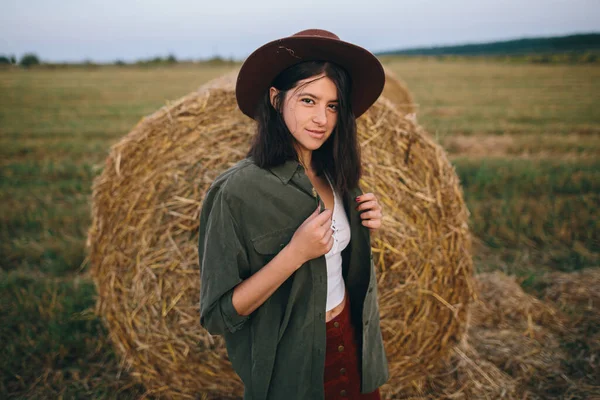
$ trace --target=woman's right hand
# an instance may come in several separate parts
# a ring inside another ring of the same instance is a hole
[[[332,234],[331,223],[332,211],[327,209],[320,213],[318,207],[297,229],[288,245],[297,262],[299,266],[312,259],[317,258],[327,253],[332,248],[334,241]]]

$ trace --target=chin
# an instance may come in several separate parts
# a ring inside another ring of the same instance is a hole
[[[303,137],[301,141],[297,140],[297,144],[298,144],[305,149],[310,151],[314,151],[317,150],[324,145],[331,136],[329,134],[326,138],[320,139],[313,138],[309,136],[307,137]]]
[[[316,142],[302,144],[304,147],[309,150],[314,151],[319,149],[324,144],[324,140],[323,142],[319,142],[315,143]]]

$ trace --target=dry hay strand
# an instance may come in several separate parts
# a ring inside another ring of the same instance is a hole
[[[520,399],[516,386],[516,381],[492,363],[486,360],[471,346],[467,342],[466,337],[461,343],[453,348],[449,356],[438,365],[427,373],[409,382],[404,382],[402,387],[392,387],[389,383],[383,386],[387,398],[396,400],[405,399],[433,400],[452,399]]]
[[[111,338],[133,375],[148,388],[148,394],[163,397],[192,398],[200,395],[224,398],[241,396],[242,385],[230,366],[222,338],[209,335],[199,324],[199,268],[197,254],[197,240],[199,213],[205,193],[216,176],[245,156],[255,126],[237,109],[230,76],[186,96],[139,122],[137,126],[111,149],[102,173],[93,183],[92,226],[88,235],[91,269],[99,293],[98,310],[107,324]],[[466,208],[455,172],[442,149],[411,120],[404,117],[389,100],[381,98],[358,122],[365,174],[362,183],[363,190],[377,193],[384,208],[384,227],[372,239],[380,296],[381,323],[391,371],[390,387],[402,387],[424,375],[443,360],[463,336],[472,292],[472,266]]]
[[[517,389],[519,393],[526,394],[531,398],[540,392],[549,393],[564,389],[565,382],[561,375],[563,371],[562,365],[568,357],[560,345],[559,337],[555,334],[550,332],[544,332],[543,339],[538,340],[528,336],[519,330],[509,329],[480,329],[474,328],[469,330],[469,342],[475,348],[482,359],[491,363],[508,375],[513,378]]]
[[[478,274],[476,278],[476,294],[479,300],[473,304],[471,316],[471,324],[476,327],[499,329],[513,329],[518,328],[531,337],[536,338],[543,338],[536,334],[537,327],[541,326],[558,331],[563,329],[564,319],[555,308],[524,292],[515,277],[508,276],[501,272],[496,272]]]
[[[542,280],[545,286],[543,293],[544,300],[550,301],[562,309],[576,309],[579,313],[586,314],[595,319],[596,323],[600,323],[600,268],[588,268],[581,271],[568,273],[560,272],[554,272],[545,275]]]
[[[542,299],[554,305],[568,317],[566,329],[561,338],[564,347],[569,349],[565,368],[569,374],[569,386],[565,392],[564,398],[600,398],[600,268],[596,267],[570,273],[556,272],[546,274],[541,280],[541,285],[546,285],[542,291]]]
[[[600,268],[596,267],[569,273],[555,272],[545,275],[542,280],[543,284],[547,285],[543,291],[543,299],[553,304],[568,315],[569,319],[568,323],[569,335],[583,335],[583,339],[588,343],[589,349],[594,355],[595,362],[600,368]]]
[[[563,366],[568,357],[561,345],[562,336],[565,332],[565,316],[557,309],[524,292],[515,278],[497,271],[492,273],[480,274],[476,276],[478,301],[473,305],[468,335],[469,342],[485,360],[492,363],[513,378],[520,397],[533,398],[546,398],[547,394],[564,392],[569,383],[565,380]]]

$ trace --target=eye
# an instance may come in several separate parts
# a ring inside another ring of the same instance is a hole
[[[314,104],[314,100],[310,98],[303,98],[299,101],[306,103],[304,104]]]
[[[336,104],[330,104],[329,107],[331,110],[337,112],[338,110],[338,105]]]

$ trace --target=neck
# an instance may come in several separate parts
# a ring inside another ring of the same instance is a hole
[[[308,173],[312,173],[312,151],[310,150],[302,149],[298,149],[298,155],[299,161],[304,167],[307,172]]]

